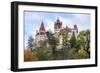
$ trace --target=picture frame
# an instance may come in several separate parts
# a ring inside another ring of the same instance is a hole
[[[13,1],[15,2],[11,2],[11,71],[29,71],[42,70],[59,69],[72,68],[91,67],[96,67],[97,65],[97,20],[97,6],[74,5],[64,4],[43,3],[29,2],[23,2]],[[41,41],[39,40],[44,40],[47,39],[46,43],[43,42],[45,41]],[[89,29],[87,35],[87,29]],[[56,43],[56,39],[57,37],[57,41]],[[69,35],[70,33],[71,35],[71,36]],[[29,36],[32,35],[32,37]],[[34,42],[32,41],[33,39],[34,41]],[[65,38],[63,37],[66,36]],[[31,38],[33,37],[34,39]],[[33,43],[35,44],[30,44]],[[68,34],[68,38],[67,36]],[[69,41],[68,39],[69,37]]]

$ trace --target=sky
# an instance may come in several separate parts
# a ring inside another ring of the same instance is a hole
[[[69,13],[55,12],[41,12],[37,11],[39,12],[33,11],[24,11],[24,35],[25,39],[24,37],[25,47],[27,46],[27,41],[29,37],[29,36],[33,36],[34,40],[35,38],[36,30],[39,30],[42,20],[43,21],[45,29],[47,30],[45,31],[49,30],[53,32],[54,32],[54,23],[59,17],[59,19],[62,23],[62,27],[65,27],[66,25],[71,28],[73,28],[73,25],[77,24],[76,25],[78,26],[78,30],[80,31],[83,30],[90,29],[90,23],[91,25],[90,21],[91,23],[90,19],[91,21],[91,15],[90,14],[86,14],[82,13],[81,14],[77,13]]]

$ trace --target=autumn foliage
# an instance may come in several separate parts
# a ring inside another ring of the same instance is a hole
[[[24,50],[24,61],[34,61],[38,60],[37,53],[35,52],[31,52],[31,51],[27,49],[28,50]]]

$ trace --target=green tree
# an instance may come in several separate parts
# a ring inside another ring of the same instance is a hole
[[[74,31],[70,39],[71,48],[75,48],[76,44],[76,39]]]
[[[89,54],[90,52],[90,30],[85,30],[87,31],[81,31],[78,36],[78,39],[77,44],[84,48],[84,50],[86,50]]]
[[[85,50],[88,51],[86,52],[90,54],[90,30],[86,30],[85,33],[86,40],[85,41],[86,45],[85,46]]]
[[[68,55],[68,59],[85,59],[90,57],[88,53],[83,49],[85,48],[76,49],[78,48],[73,48],[69,50]]]
[[[31,35],[28,40],[28,44],[27,46],[32,52],[32,49],[34,45],[34,39]]]
[[[54,58],[55,58],[56,48],[58,42],[56,38],[54,37],[52,33],[48,32],[46,32],[48,38],[48,42],[50,45],[52,49]]]
[[[62,56],[63,54],[62,58],[65,59],[67,55],[68,50],[70,45],[68,39],[68,31],[64,30],[59,34],[62,36],[62,42],[63,40],[62,46],[62,50],[61,48],[62,52]]]
[[[43,47],[38,47],[33,50],[34,51],[38,54],[37,55],[38,59],[39,57],[39,60],[51,60],[52,58],[52,49],[51,48]]]
[[[79,48],[83,48],[81,47],[85,48],[85,31],[81,31],[78,36],[77,44],[79,45]]]
[[[68,31],[64,30],[61,34],[63,37],[63,47],[66,47],[68,44]]]

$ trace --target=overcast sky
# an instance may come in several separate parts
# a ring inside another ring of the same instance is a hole
[[[51,12],[40,12],[28,11],[24,11],[24,28],[25,26],[24,30],[25,34],[24,32],[25,40],[24,38],[25,43],[25,47],[27,45],[27,41],[30,35],[31,36],[32,34],[33,38],[35,38],[36,30],[39,30],[42,20],[44,23],[45,29],[48,30],[52,30],[50,31],[54,32],[54,23],[57,19],[58,17],[62,23],[63,27],[67,26],[66,25],[71,28],[73,28],[73,26],[75,23],[78,27],[79,31],[83,30],[90,29],[90,26],[91,22],[90,24],[91,20],[90,22],[91,15],[90,14],[86,14],[80,13],[82,14],[76,13],[78,14],[71,13],[67,13],[55,12],[57,13]]]

